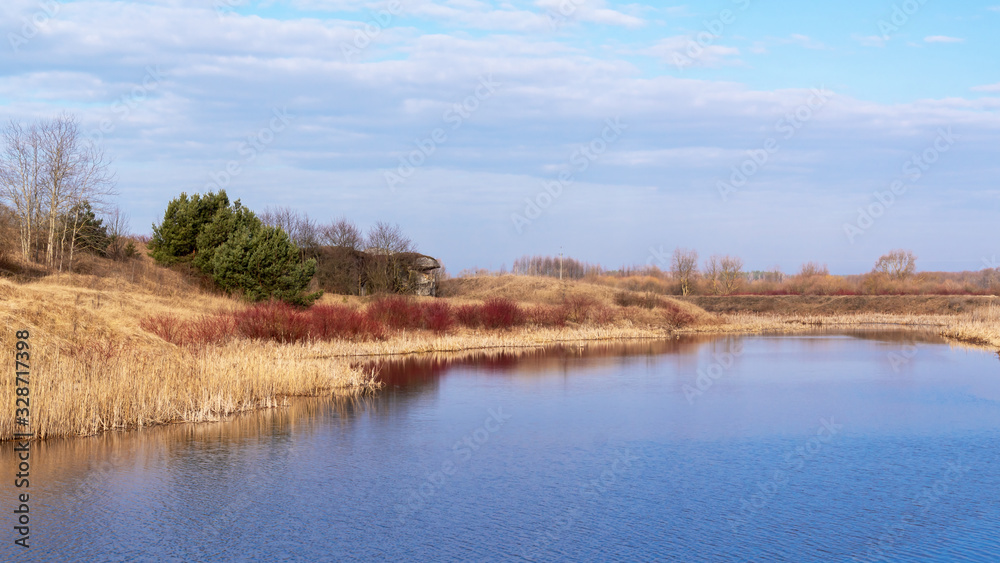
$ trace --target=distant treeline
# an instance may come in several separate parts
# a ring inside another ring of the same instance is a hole
[[[664,256],[654,265],[626,266],[613,271],[569,257],[537,256],[519,258],[510,273],[517,275],[558,277],[561,259],[564,279],[587,279],[592,282],[632,291],[641,291],[667,295],[906,295],[1000,295],[1000,268],[988,268],[978,271],[954,272],[917,272],[916,257],[912,252],[901,249],[890,251],[879,258],[869,273],[857,275],[831,275],[826,265],[807,261],[795,274],[786,274],[777,266],[762,270],[745,271],[742,259],[731,255],[714,255],[699,263],[698,253],[693,250],[678,248],[669,256]],[[464,272],[460,275],[495,275],[508,273],[504,269],[495,273],[486,271]]]
[[[512,273],[519,275],[548,276],[557,278],[561,276],[565,279],[580,279],[590,275],[600,275],[603,271],[601,266],[588,263],[568,257],[538,256],[524,256],[513,261]]]

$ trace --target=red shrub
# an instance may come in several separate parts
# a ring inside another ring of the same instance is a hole
[[[678,305],[671,303],[666,303],[664,309],[664,320],[670,325],[676,327],[682,327],[690,324],[695,321],[695,317],[690,313],[681,309]]]
[[[582,323],[586,322],[591,312],[597,305],[597,301],[593,297],[582,295],[575,296],[567,296],[564,300],[563,304],[567,311],[569,320],[576,323]]]
[[[462,305],[455,308],[455,316],[458,322],[462,325],[471,328],[477,328],[483,325],[482,312],[482,308],[478,305]]]
[[[284,343],[295,342],[308,338],[310,321],[309,316],[282,302],[273,301],[253,306],[233,314],[235,325],[235,333],[243,337],[251,339],[270,340]]]
[[[455,319],[451,307],[448,303],[435,301],[424,305],[423,309],[424,327],[436,332],[445,332],[451,329],[455,323]]]
[[[525,324],[526,316],[523,310],[512,300],[505,298],[490,298],[484,302],[481,308],[481,316],[483,325],[487,328],[494,329],[507,329]]]
[[[195,321],[186,323],[187,342],[194,344],[199,344],[218,343],[229,339],[233,337],[235,333],[235,321],[231,315],[220,314],[212,316],[203,316]]]
[[[393,329],[409,329],[420,328],[424,322],[421,308],[412,300],[399,296],[389,296],[374,301],[367,307],[367,314],[370,319],[383,324]]]
[[[334,305],[315,305],[307,311],[310,318],[309,333],[312,338],[319,340],[349,339],[364,340],[380,340],[385,338],[385,330],[383,325],[360,312],[344,306]]]
[[[186,333],[185,326],[175,317],[168,315],[158,315],[141,319],[140,324],[141,328],[156,335],[166,341],[175,344],[182,344],[185,340]]]
[[[568,308],[561,306],[553,306],[539,305],[526,310],[526,314],[528,322],[534,325],[542,327],[560,327],[565,326],[569,316]]]

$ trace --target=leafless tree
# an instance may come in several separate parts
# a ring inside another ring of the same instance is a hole
[[[3,151],[0,155],[0,197],[10,205],[18,220],[21,256],[26,260],[31,260],[35,241],[38,235],[42,199],[41,195],[41,182],[43,170],[42,140],[37,123],[26,126],[11,120],[4,129],[2,135]]]
[[[372,253],[383,255],[390,255],[396,253],[411,252],[415,252],[416,248],[410,239],[404,236],[398,224],[389,224],[388,222],[378,221],[369,230],[367,234],[366,241],[367,250]]]
[[[352,250],[360,250],[363,243],[363,237],[359,228],[352,222],[343,217],[319,228],[319,234],[321,242],[329,246],[346,248]]]
[[[710,291],[716,295],[721,294],[721,257],[713,254],[705,263],[703,269],[703,276],[708,281]]]
[[[722,258],[719,263],[720,269],[720,280],[723,293],[729,295],[737,291],[743,283],[745,276],[743,269],[744,264],[742,258],[727,255]]]
[[[258,217],[265,225],[280,228],[286,232],[291,240],[303,251],[318,246],[320,241],[320,230],[315,222],[305,214],[284,206],[279,207],[267,207]]]
[[[821,265],[816,262],[810,261],[802,265],[798,276],[802,277],[823,276],[829,275],[829,269],[825,264]]]
[[[904,280],[915,273],[915,262],[916,258],[911,251],[898,249],[881,256],[876,263],[872,273],[881,274],[891,279]]]
[[[134,244],[129,240],[130,228],[130,217],[128,213],[122,211],[116,206],[104,217],[104,225],[107,231],[109,242],[108,246],[105,252],[108,258],[119,261],[122,261],[132,257],[135,253]]]
[[[375,292],[406,292],[409,288],[404,286],[409,282],[404,275],[404,260],[399,254],[417,251],[410,239],[403,235],[399,225],[378,220],[369,230],[366,237],[367,253],[365,273],[370,289]]]
[[[11,204],[18,218],[22,257],[32,260],[35,247],[44,246],[44,263],[51,267],[56,265],[57,253],[61,269],[65,246],[69,242],[69,261],[71,267],[77,231],[80,225],[74,220],[65,220],[71,208],[86,201],[99,209],[114,192],[114,175],[103,151],[82,135],[75,117],[63,114],[51,120],[33,123],[26,126],[12,120],[5,127],[2,136],[4,146],[0,156],[0,196]]]
[[[682,295],[690,295],[692,284],[698,272],[697,267],[698,253],[694,250],[683,249],[678,247],[673,252],[670,269],[672,275],[675,280],[679,281],[681,289]]]
[[[99,208],[104,202],[106,197],[114,193],[114,176],[110,169],[110,162],[101,150],[83,136],[74,117],[64,114],[41,124],[38,129],[42,140],[42,168],[41,183],[46,209],[48,227],[45,262],[50,267],[55,266],[57,235],[60,225],[60,215],[66,212],[75,204],[86,201]],[[62,225],[62,237],[65,242],[67,231],[79,226]],[[70,267],[72,267],[74,245],[70,237]]]

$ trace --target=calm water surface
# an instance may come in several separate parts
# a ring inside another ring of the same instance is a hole
[[[563,348],[520,354],[416,358],[381,366],[387,386],[378,396],[352,400],[300,400],[284,408],[208,425],[186,425],[33,445],[31,484],[32,549],[14,549],[9,524],[0,553],[3,561],[795,561],[1000,561],[1000,363],[995,353],[951,347],[931,337],[885,332],[762,337],[694,337],[662,342]],[[15,490],[9,478],[0,505],[10,524]],[[2,450],[3,468],[15,467],[9,442]]]

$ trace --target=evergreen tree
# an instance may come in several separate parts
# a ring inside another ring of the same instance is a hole
[[[153,236],[149,244],[150,256],[159,262],[167,264],[189,259],[197,249],[197,239],[206,224],[212,220],[220,209],[229,207],[229,199],[223,189],[216,193],[210,192],[204,195],[196,194],[190,197],[183,193],[169,203],[161,225],[153,225]]]
[[[316,266],[315,260],[301,261],[298,248],[294,245],[284,231],[276,227],[259,226],[255,229],[247,225],[242,225],[232,232],[227,241],[215,250],[211,265],[213,278],[220,287],[229,292],[242,292],[245,298],[252,301],[275,299],[302,306],[309,305],[319,297],[321,293],[303,294],[315,272]]]
[[[111,239],[102,220],[96,216],[89,202],[85,201],[72,207],[64,219],[67,225],[76,225],[76,233],[74,243],[78,249],[85,250],[101,255],[105,254],[110,243]]]
[[[263,225],[256,215],[237,200],[233,205],[219,208],[211,220],[205,224],[196,238],[196,252],[193,260],[193,264],[207,274],[212,275],[213,271],[213,258],[216,250],[226,242],[232,234],[243,228],[247,229],[252,233],[260,229]]]

